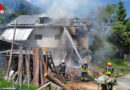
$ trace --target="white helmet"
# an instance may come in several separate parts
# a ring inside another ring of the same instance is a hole
[[[62,62],[63,63],[66,61],[63,59]]]

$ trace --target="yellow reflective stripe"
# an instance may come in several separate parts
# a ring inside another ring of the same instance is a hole
[[[111,74],[111,72],[107,72],[107,74]]]

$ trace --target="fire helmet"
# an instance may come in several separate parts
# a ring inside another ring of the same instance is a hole
[[[87,64],[87,61],[84,61],[84,64]]]
[[[63,63],[66,61],[63,59],[62,62]]]
[[[110,66],[113,64],[109,62],[108,61],[107,65]]]

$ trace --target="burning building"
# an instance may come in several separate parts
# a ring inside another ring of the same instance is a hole
[[[68,57],[65,59],[70,59],[70,58],[74,60],[78,63],[78,58],[75,52],[76,52],[73,48],[72,46],[71,49],[70,49],[67,42],[64,42],[65,40],[63,37],[65,27],[68,33],[69,31],[70,38],[74,41],[69,43],[74,43],[75,48],[77,49],[77,53],[78,51],[82,57],[85,56],[87,56],[88,48],[88,26],[89,26],[87,18],[86,19],[82,19],[76,18],[70,20],[70,24],[68,25],[64,25],[55,23],[51,23],[52,19],[48,17],[45,15],[41,16],[37,15],[20,15],[20,16],[16,18],[16,19],[9,23],[4,31],[1,35],[1,37],[5,40],[11,41],[13,39],[13,35],[15,23],[15,21],[17,21],[15,38],[15,42],[22,44],[25,48],[29,48],[32,49],[33,47],[48,48],[52,52],[54,60],[59,63],[59,62],[62,58],[62,55],[63,57],[65,52],[67,52],[68,53],[66,57]],[[63,47],[63,42],[65,43],[64,48]],[[73,44],[70,44],[70,46],[73,45]]]

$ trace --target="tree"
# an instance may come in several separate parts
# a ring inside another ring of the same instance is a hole
[[[113,5],[109,4],[104,8],[106,20],[108,23],[109,24],[110,24],[115,21],[116,10],[117,6],[116,4],[111,4]]]
[[[117,49],[118,47],[118,53],[120,54],[118,54],[120,58],[123,58],[124,56],[124,54],[126,54],[130,53],[130,20],[125,19],[126,17],[126,11],[124,7],[124,5],[122,1],[119,1],[117,10],[116,15],[117,19],[116,17],[116,21],[112,24],[113,27],[111,33],[111,37],[109,37],[109,39],[115,46],[116,44]]]
[[[0,16],[0,29],[5,23],[5,17],[1,15]]]
[[[126,23],[126,19],[125,19],[127,15],[126,12],[126,8],[125,10],[124,4],[122,0],[120,0],[118,4],[117,15],[117,21],[119,21],[123,22],[124,25]]]

